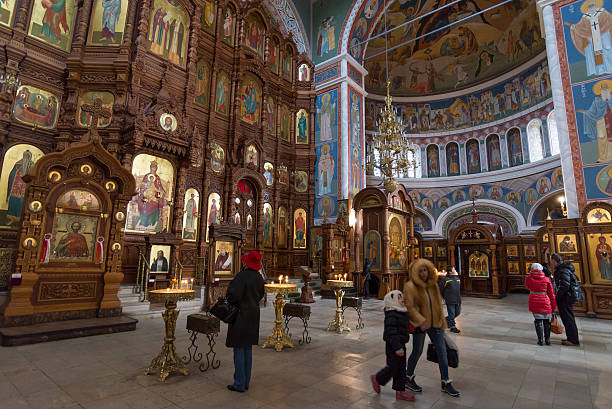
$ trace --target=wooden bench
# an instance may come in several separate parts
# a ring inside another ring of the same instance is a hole
[[[216,343],[214,339],[220,333],[220,320],[211,315],[200,313],[188,314],[186,327],[190,335],[191,344],[188,348],[189,356],[182,357],[186,364],[192,361],[199,362],[203,359],[203,354],[198,352],[198,347],[196,343],[198,334],[205,334],[208,339],[209,350],[206,354],[206,362],[202,362],[199,366],[200,371],[204,372],[210,368],[217,369],[220,365],[220,360],[215,360],[216,354],[214,347]]]
[[[358,321],[355,329],[361,329],[365,326],[361,315],[362,311],[362,298],[356,297],[343,297],[342,304],[342,309],[343,315],[347,308],[352,308],[357,312],[358,316]]]
[[[310,317],[311,311],[310,306],[302,304],[296,303],[288,303],[283,307],[284,327],[285,331],[290,338],[291,336],[288,326],[291,319],[295,318],[299,318],[302,322],[304,326],[304,329],[302,333],[302,338],[297,342],[301,345],[311,343],[311,338],[308,331],[308,322]]]

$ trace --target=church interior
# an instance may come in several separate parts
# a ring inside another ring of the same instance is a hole
[[[0,7],[0,394],[7,409],[28,408],[264,408],[483,408],[592,409],[612,407],[612,141],[612,0],[22,0],[1,0]],[[461,398],[440,395],[437,365],[422,358],[416,372],[425,390],[412,402],[395,403],[390,384],[379,394],[372,392],[369,376],[385,364],[383,341],[385,295],[408,287],[415,260],[431,261],[439,283],[455,269],[461,282],[462,312],[457,319],[462,334],[452,334],[461,363],[450,373]],[[228,326],[211,312],[254,253],[260,254],[265,296],[261,302],[260,346],[253,349],[253,387],[239,395],[224,387],[235,376],[231,349],[224,346]],[[553,265],[555,256],[572,268],[579,296],[573,307],[581,343],[570,349],[555,332],[550,348],[536,346],[528,300],[535,293],[526,285],[536,263]]]

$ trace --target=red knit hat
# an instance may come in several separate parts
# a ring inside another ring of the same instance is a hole
[[[242,261],[244,262],[246,266],[252,269],[257,271],[261,270],[261,263],[262,257],[260,253],[254,250],[246,254],[241,256]]]

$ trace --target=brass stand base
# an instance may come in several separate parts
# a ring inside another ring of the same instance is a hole
[[[344,318],[342,306],[342,302],[345,292],[340,288],[335,288],[336,304],[336,310],[334,318],[328,325],[327,331],[335,331],[339,334],[346,330],[346,331],[350,332],[350,329]]]
[[[178,304],[173,300],[167,300],[165,304],[166,309],[162,314],[165,324],[165,330],[166,334],[164,340],[164,344],[161,351],[151,362],[149,366],[145,371],[145,375],[148,375],[159,370],[159,376],[162,383],[172,373],[176,372],[184,375],[188,375],[188,371],[183,360],[177,355],[174,344],[176,323],[179,312],[176,309]]]
[[[265,348],[269,346],[273,346],[276,351],[279,352],[286,346],[293,348],[294,346],[290,338],[283,329],[282,322],[282,314],[285,303],[283,299],[283,295],[277,292],[276,298],[273,304],[275,308],[275,315],[276,315],[274,328],[272,334],[268,336],[262,347]]]

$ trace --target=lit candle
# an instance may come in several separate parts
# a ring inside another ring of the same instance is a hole
[[[274,286],[275,282],[273,280],[271,284],[273,284]]]
[[[346,281],[347,275],[345,272],[344,277],[344,281]]]
[[[285,281],[288,285],[288,276],[285,277]]]
[[[283,277],[283,275],[279,275],[279,283],[282,283]]]

